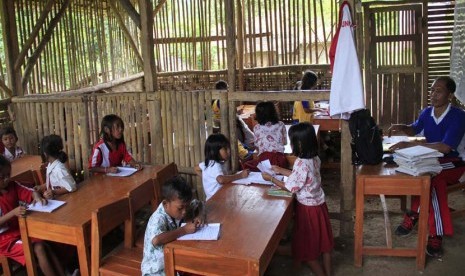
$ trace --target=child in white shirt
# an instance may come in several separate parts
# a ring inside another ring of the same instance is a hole
[[[24,155],[24,152],[22,148],[16,145],[18,138],[16,132],[13,127],[7,127],[1,130],[0,136],[3,147],[3,151],[0,153],[2,154],[11,162],[16,159],[19,158]]]
[[[48,162],[46,173],[46,183],[36,188],[44,197],[48,199],[61,194],[72,192],[76,190],[76,182],[65,165],[68,158],[67,154],[63,150],[63,142],[61,137],[57,135],[50,135],[44,137],[41,142],[41,149],[44,160]]]
[[[228,175],[223,165],[225,161],[229,159],[230,155],[230,144],[228,139],[222,134],[212,134],[207,139],[205,143],[204,154],[205,152],[205,161],[196,166],[195,170],[197,174],[202,177],[202,181],[207,201],[209,199],[222,187],[220,186],[238,179],[244,178],[248,176],[248,170],[244,170],[238,174]]]

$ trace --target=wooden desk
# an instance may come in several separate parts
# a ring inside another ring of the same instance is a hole
[[[37,275],[34,256],[32,250],[29,238],[38,238],[77,246],[81,275],[89,275],[90,263],[90,253],[89,255],[90,236],[91,212],[99,207],[103,206],[122,198],[126,196],[128,192],[148,181],[155,178],[157,172],[164,168],[164,164],[157,166],[149,166],[129,177],[112,177],[101,174],[99,175],[94,175],[80,184],[76,192],[63,195],[57,199],[66,201],[65,205],[51,213],[30,212],[26,218],[19,218],[20,228],[26,259],[26,263],[28,275]]]
[[[221,223],[220,238],[216,241],[175,241],[167,244],[164,249],[165,263],[165,272],[167,276],[175,276],[175,270],[185,271],[203,275],[263,275],[292,216],[292,198],[271,197],[265,194],[268,187],[257,185],[247,186],[230,184],[223,186],[207,203],[208,221]]]
[[[11,173],[11,178],[18,181],[35,182],[35,184],[41,184],[43,180],[41,174],[41,165],[43,164],[42,159],[40,155],[26,155],[14,160],[11,164],[12,168]]]
[[[358,167],[356,178],[356,205],[354,265],[360,268],[362,264],[362,255],[372,255],[395,256],[416,257],[417,270],[423,270],[425,265],[425,252],[428,229],[428,224],[427,226],[430,195],[430,176],[419,176],[417,177],[395,172],[395,166],[389,166],[382,164],[378,165],[363,165]],[[399,248],[373,247],[363,246],[364,201],[366,195],[381,195],[379,194],[392,195],[416,195],[420,196],[420,209],[418,229],[418,242],[416,248]]]
[[[320,125],[320,131],[340,131],[341,129],[341,119],[334,119],[329,116],[318,115],[313,117],[313,124],[318,125]]]

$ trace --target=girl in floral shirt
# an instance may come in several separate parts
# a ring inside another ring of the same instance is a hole
[[[313,126],[309,123],[300,123],[289,128],[290,141],[293,153],[297,158],[292,171],[275,166],[273,166],[273,171],[289,177],[283,182],[266,173],[261,173],[264,179],[270,181],[276,185],[295,194],[297,201],[295,211],[295,223],[292,244],[292,251],[295,263],[298,265],[303,261],[309,264],[311,268],[316,275],[331,275],[331,258],[330,254],[334,246],[333,236],[327,206],[325,202],[325,196],[321,184],[320,166],[321,162],[318,156],[318,145],[315,132]],[[321,265],[319,259],[323,254],[323,262]]]
[[[258,150],[258,159],[248,161],[243,164],[244,169],[249,169],[252,171],[259,171],[257,168],[258,163],[268,159],[272,165],[276,165],[283,168],[288,168],[288,163],[284,153],[284,147],[287,141],[286,129],[284,123],[280,121],[275,107],[273,102],[261,102],[257,104],[255,111],[257,123],[253,130],[255,138],[254,143],[255,146]]]

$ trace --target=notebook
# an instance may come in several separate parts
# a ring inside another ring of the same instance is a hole
[[[405,149],[400,149],[395,151],[396,154],[407,159],[413,160],[425,158],[437,157],[441,157],[444,155],[438,151],[437,150],[422,146],[412,146],[414,147],[403,148]]]
[[[112,176],[123,177],[129,176],[137,172],[137,170],[136,168],[128,167],[116,167],[118,168],[118,172],[116,173],[107,173],[108,176]]]
[[[41,203],[35,203],[35,205],[30,204],[27,209],[32,211],[45,212],[51,213],[52,212],[66,203],[65,201],[55,200],[49,199],[46,205],[42,205]]]
[[[220,227],[220,223],[208,223],[210,224],[204,226],[196,231],[196,232],[191,234],[187,234],[178,238],[178,240],[217,240],[219,239]],[[185,225],[186,224],[182,222],[181,227]]]

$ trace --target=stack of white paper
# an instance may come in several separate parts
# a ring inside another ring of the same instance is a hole
[[[436,150],[427,147],[421,146],[416,146],[407,148],[404,149],[396,150],[394,156],[394,161],[400,166],[395,170],[397,171],[416,176],[427,173],[439,174],[442,170],[442,167],[439,162],[437,158],[443,156],[443,154]]]
[[[264,180],[261,174],[261,172],[250,172],[248,176],[248,177],[236,180],[231,183],[238,184],[246,185],[255,184],[272,185],[274,184],[270,181],[268,181]],[[274,176],[274,178],[279,180],[282,181],[283,181],[284,177],[279,175]]]

